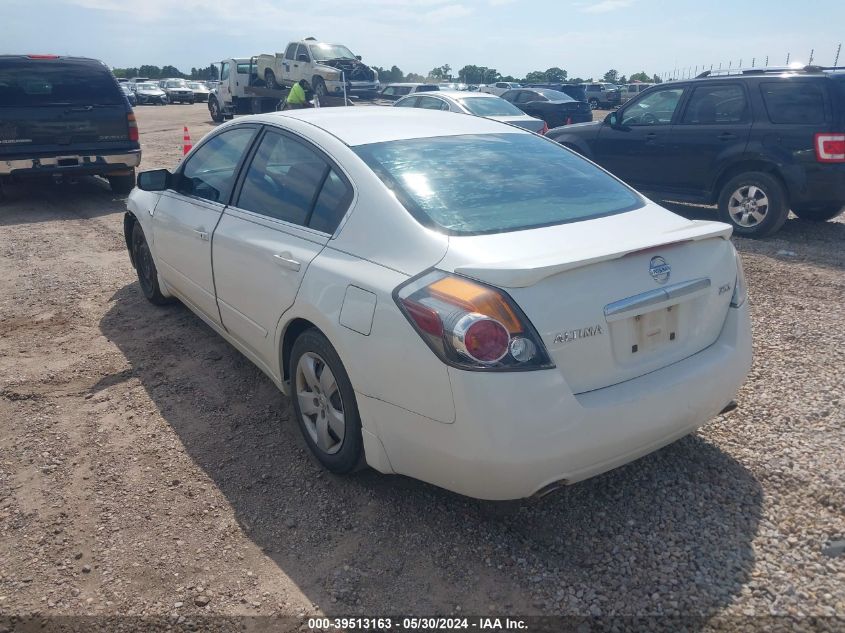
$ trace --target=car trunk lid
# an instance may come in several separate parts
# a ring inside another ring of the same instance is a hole
[[[523,115],[515,115],[513,116],[494,116],[486,117],[491,119],[516,126],[534,132],[539,132],[544,128],[545,124],[543,120]]]
[[[659,369],[697,353],[717,340],[727,313],[736,276],[734,252],[729,240],[730,227],[720,223],[686,221],[652,204],[634,212],[565,225],[484,236],[450,237],[449,251],[439,267],[501,287],[509,293],[537,329],[557,369],[575,394],[613,385]]]

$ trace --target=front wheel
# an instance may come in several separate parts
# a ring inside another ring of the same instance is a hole
[[[218,102],[216,98],[209,100],[209,104],[208,106],[211,118],[214,122],[218,123],[222,123],[224,119],[223,114],[221,110]]]
[[[171,298],[164,295],[159,287],[157,270],[140,224],[136,220],[132,232],[132,249],[133,259],[141,288],[147,300],[156,305],[162,305],[172,302]]]
[[[360,419],[352,385],[339,357],[327,338],[315,328],[306,331],[297,338],[291,351],[289,373],[291,380],[290,394],[297,420],[306,443],[314,456],[329,471],[338,474],[345,474],[353,471],[363,464],[363,447]]]
[[[600,104],[599,103],[597,99],[594,98],[589,100],[589,104],[591,109],[594,110],[598,109]]]
[[[267,69],[264,74],[265,82],[265,86],[270,89],[280,89],[276,79],[275,75],[273,71],[269,69]]]
[[[328,91],[324,81],[321,77],[315,77],[313,80],[313,87],[315,95],[319,98],[322,98],[328,96]]]
[[[793,213],[801,219],[817,222],[823,222],[832,219],[836,217],[845,211],[845,206],[839,203],[824,205],[814,207],[792,207]]]
[[[732,225],[736,234],[743,237],[764,237],[772,234],[781,228],[787,218],[789,209],[786,200],[786,194],[783,186],[773,175],[763,172],[749,172],[730,179],[722,188],[718,202],[718,211],[721,220]]]

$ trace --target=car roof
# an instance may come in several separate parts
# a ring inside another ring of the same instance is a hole
[[[503,124],[480,117],[469,117],[441,111],[429,111],[415,108],[359,107],[337,107],[331,108],[305,109],[271,113],[240,118],[238,121],[258,121],[272,124],[280,122],[280,118],[289,117],[306,122],[331,134],[347,145],[352,146],[389,141],[418,138],[452,136],[467,134],[530,133],[510,127],[503,129]]]
[[[475,93],[467,91],[453,90],[440,90],[431,94],[438,96],[443,96],[454,99],[460,99],[468,97],[483,98],[500,99],[499,96],[488,93]]]
[[[389,83],[386,87],[394,86],[399,87],[409,87],[407,86],[413,87],[421,85],[430,85],[419,82],[395,82],[393,83]],[[435,84],[429,84],[432,85],[437,85]]]

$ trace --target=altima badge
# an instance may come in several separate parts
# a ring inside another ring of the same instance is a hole
[[[596,324],[596,325],[589,327],[577,329],[557,334],[554,338],[554,344],[569,343],[581,339],[604,334],[600,324]]]
[[[662,256],[655,256],[650,261],[649,270],[650,274],[655,281],[660,284],[664,284],[669,280],[671,272],[671,267]]]

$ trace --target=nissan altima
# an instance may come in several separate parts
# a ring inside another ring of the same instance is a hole
[[[143,292],[154,305],[178,299],[254,363],[289,397],[306,444],[327,470],[343,474],[368,465],[380,472],[405,474],[463,494],[486,499],[512,499],[538,495],[622,465],[692,432],[730,404],[751,366],[751,337],[744,276],[726,224],[687,220],[656,205],[584,158],[538,135],[483,118],[404,108],[327,108],[241,117],[215,129],[174,169],[142,172],[130,197],[124,225],[126,241]]]

